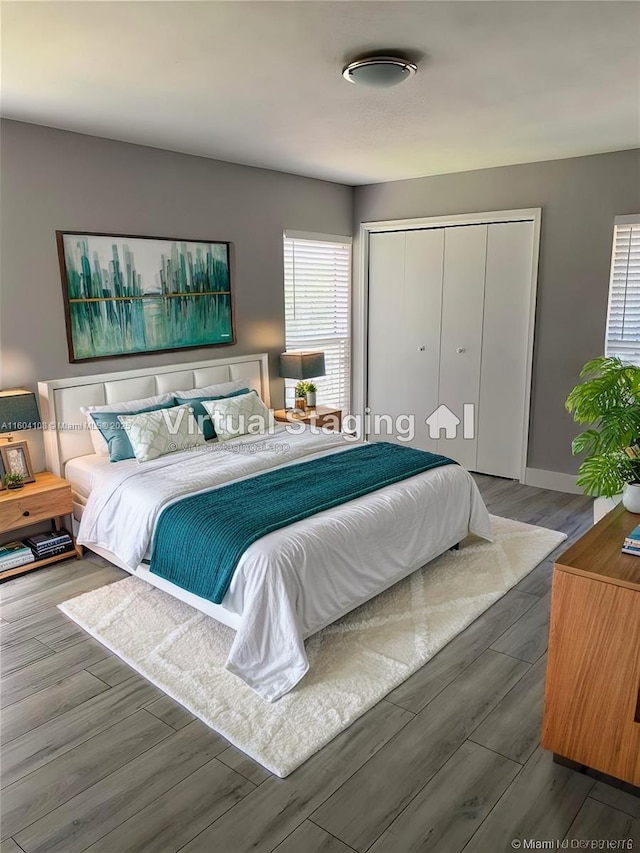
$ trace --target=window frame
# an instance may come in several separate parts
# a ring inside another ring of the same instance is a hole
[[[318,377],[318,404],[338,406],[346,414],[350,411],[352,390],[352,353],[353,349],[352,334],[353,310],[353,266],[352,237],[344,235],[331,235],[312,232],[294,231],[286,229],[283,234],[283,287],[285,299],[285,348],[289,351],[322,351],[326,353],[332,346],[347,347],[346,368],[337,381],[339,385],[346,384],[346,390],[341,399],[322,399],[322,377]],[[346,303],[347,307],[347,326],[345,335],[326,335],[321,332],[315,337],[308,337],[307,341],[291,340],[287,328],[287,284],[290,274],[295,277],[295,273],[288,273],[287,241],[293,241],[292,249],[295,253],[295,241],[312,242],[328,245],[335,244],[348,249],[348,265]],[[293,405],[293,390],[296,384],[295,380],[285,379],[286,405]]]
[[[634,364],[640,365],[640,328],[638,331],[636,340],[624,341],[624,315],[626,308],[626,302],[631,255],[631,248],[636,228],[640,238],[640,213],[615,217],[612,238],[608,298],[605,330],[604,353],[607,357],[617,357]],[[612,312],[615,295],[614,290],[616,283],[616,252],[618,236],[618,228],[627,228],[631,228],[629,252],[629,257],[627,262],[625,286],[625,307],[622,314],[622,328],[621,337],[617,340],[610,335],[610,328],[612,317]],[[640,298],[640,270],[638,274],[637,294]]]

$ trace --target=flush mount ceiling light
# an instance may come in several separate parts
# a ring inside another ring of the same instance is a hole
[[[408,60],[400,57],[384,56],[373,56],[351,62],[344,68],[342,74],[345,79],[352,83],[379,88],[390,88],[414,76],[417,71],[417,66]]]

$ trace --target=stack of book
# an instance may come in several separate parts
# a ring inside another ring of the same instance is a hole
[[[25,545],[22,541],[12,541],[0,547],[0,573],[35,561],[34,555],[31,549]]]
[[[638,525],[625,539],[622,551],[624,553],[640,556],[640,525]]]
[[[73,540],[70,534],[65,530],[36,534],[26,539],[26,543],[29,547],[37,560],[45,559],[74,549]]]

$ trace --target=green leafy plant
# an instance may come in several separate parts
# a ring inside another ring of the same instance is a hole
[[[301,380],[296,384],[295,391],[295,397],[306,397],[307,393],[309,392],[313,393],[317,391],[317,386],[312,381]]]
[[[589,495],[611,497],[620,493],[626,483],[640,483],[640,448],[638,444],[640,437],[640,367],[626,363],[618,358],[600,357],[587,362],[580,374],[581,382],[570,393],[565,404],[568,411],[572,413],[576,422],[591,425],[573,440],[572,451],[574,455],[587,454],[580,467],[577,482]]]
[[[16,473],[12,474],[6,474],[4,478],[4,482],[5,486],[10,487],[20,487],[23,483],[23,475]]]

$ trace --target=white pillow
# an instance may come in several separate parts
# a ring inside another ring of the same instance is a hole
[[[107,443],[91,417],[91,412],[107,412],[124,413],[146,408],[153,405],[166,403],[171,401],[173,397],[173,393],[167,393],[163,394],[130,401],[93,406],[81,407],[80,410],[86,418],[89,425],[90,436],[94,449],[95,453],[101,456],[109,456],[109,451]]]
[[[223,396],[232,392],[246,388],[247,384],[246,380],[234,380],[225,383],[221,383],[193,389],[185,391],[173,391],[171,395],[185,399],[210,396]]]
[[[173,452],[195,448],[205,444],[205,438],[192,412],[192,407],[187,404],[181,406],[135,415],[119,415],[118,418],[126,432],[138,462],[145,462]]]
[[[223,441],[245,434],[260,434],[268,432],[274,423],[272,413],[254,390],[249,393],[219,400],[203,401],[202,405],[211,417],[218,440]]]

